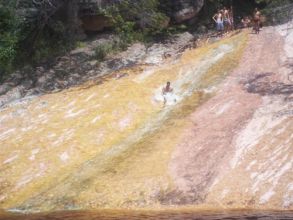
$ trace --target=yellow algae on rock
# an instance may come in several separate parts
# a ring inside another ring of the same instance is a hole
[[[82,208],[87,209],[105,207],[117,208],[122,207],[153,207],[160,206],[166,193],[172,190],[173,183],[168,174],[168,165],[173,149],[177,142],[178,134],[189,122],[185,118],[202,102],[212,95],[204,90],[216,85],[237,62],[247,39],[246,34],[241,34],[214,44],[198,49],[185,52],[179,60],[166,66],[152,67],[151,71],[141,77],[137,70],[127,70],[127,74],[123,78],[116,77],[108,78],[97,85],[76,88],[52,94],[45,95],[36,99],[29,104],[10,107],[0,112],[1,125],[0,130],[0,187],[0,207],[5,209],[14,208],[26,210],[49,210]],[[163,103],[158,102],[153,98],[160,92],[166,81],[170,81],[176,93],[180,98],[176,105],[163,107]],[[229,66],[223,68],[219,63]]]

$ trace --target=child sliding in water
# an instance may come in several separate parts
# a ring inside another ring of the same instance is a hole
[[[171,83],[170,82],[166,82],[168,83],[166,84],[162,87],[157,90],[156,91],[154,98],[154,101],[157,103],[162,103],[163,101],[163,107],[167,106],[165,105],[171,106],[177,104],[179,100],[180,102],[180,97],[179,97],[174,93],[174,89],[171,87]]]
[[[168,81],[165,87],[163,87],[162,91],[162,95],[164,99],[164,106],[165,106],[167,102],[169,97],[171,98],[171,96],[173,92],[173,88],[171,88],[171,83],[169,82]],[[176,99],[173,100],[176,102]]]

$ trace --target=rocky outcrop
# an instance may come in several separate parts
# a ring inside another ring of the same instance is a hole
[[[283,37],[275,33],[276,27],[264,28],[258,36],[244,32],[231,38],[227,37],[222,41],[193,50],[187,51],[177,60],[164,61],[163,65],[141,65],[137,68],[127,68],[107,77],[100,78],[93,83],[65,91],[42,96],[25,105],[11,106],[0,112],[0,164],[1,173],[0,182],[0,209],[28,212],[44,212],[58,210],[134,209],[163,210],[176,208],[193,207],[197,210],[237,209],[242,210],[293,210],[292,197],[293,138],[292,107],[292,83],[288,77],[291,73],[292,36],[289,32]],[[103,65],[115,68],[120,65],[131,67],[133,63],[144,64],[147,58],[165,50],[162,45],[155,46],[151,49],[141,44],[134,44],[126,51],[114,57],[108,57]],[[94,61],[86,60],[97,42],[74,51],[66,57],[60,57],[60,69],[64,63],[72,64],[70,77],[76,77],[80,68],[71,61],[83,63]],[[174,105],[163,106],[163,101],[156,99],[166,82],[170,80],[174,93],[170,98],[176,98]],[[46,80],[61,77],[55,66],[48,70],[39,70],[49,75],[36,81],[42,85]],[[185,42],[189,35],[185,33],[185,37],[178,37],[172,42]],[[15,97],[22,93],[20,86],[18,91],[13,89]],[[14,75],[17,85],[19,75]],[[98,65],[93,70],[97,71]]]
[[[111,23],[110,19],[102,15],[94,15],[92,16],[85,16],[81,18],[82,24],[82,26],[83,30],[88,31],[102,31],[106,28],[108,28],[112,27],[112,23]]]
[[[172,10],[171,11],[171,17],[174,19],[175,23],[181,23],[185,21],[189,20],[193,18],[199,13],[202,8],[204,4],[204,0],[174,0],[176,1],[171,1],[170,5]]]
[[[156,43],[147,48],[143,43],[136,43],[128,47],[127,50],[114,54],[108,54],[103,62],[96,60],[96,49],[103,45],[112,44],[120,40],[116,36],[108,34],[101,34],[97,39],[88,42],[73,50],[69,53],[61,57],[56,58],[56,62],[48,67],[44,66],[40,66],[33,69],[27,67],[11,75],[0,87],[0,108],[8,105],[26,96],[37,95],[54,91],[59,91],[74,86],[79,85],[90,80],[94,80],[103,75],[110,74],[116,71],[136,65],[152,65],[162,63],[167,58],[171,58],[175,59],[186,49],[193,46],[194,38],[190,33],[186,32],[174,36],[164,43]]]
[[[178,10],[175,13],[175,21],[179,23],[192,18],[196,16],[203,6],[204,2],[203,0],[191,1],[192,0],[187,1],[181,0],[183,1],[178,1],[177,6]],[[181,4],[178,4],[179,3]]]
[[[204,4],[204,0],[190,0],[168,1],[160,0],[160,7],[164,9],[160,12],[167,13],[169,17],[165,17],[164,20],[161,13],[160,17],[159,22],[155,15],[153,9],[150,9],[149,6],[144,6],[144,4],[139,2],[131,3],[135,9],[129,8],[126,12],[124,11],[121,13],[129,14],[131,20],[135,21],[139,27],[143,29],[146,28],[157,26],[164,28],[168,26],[171,18],[176,23],[181,23],[185,21],[189,20],[197,16]],[[93,1],[81,1],[80,6],[80,12],[84,30],[89,31],[102,31],[106,28],[111,27],[112,25],[109,19],[105,16],[98,13],[99,9],[103,10],[111,5],[119,4],[124,1],[97,1],[91,0]],[[132,10],[138,10],[136,8],[141,8],[141,12],[134,16],[130,14],[133,14]],[[143,8],[140,7],[147,7]]]

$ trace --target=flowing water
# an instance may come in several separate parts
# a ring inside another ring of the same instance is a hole
[[[0,112],[0,151],[0,208],[11,211],[22,211],[26,212],[64,210],[93,210],[101,208],[147,208],[153,210],[171,205],[166,203],[166,197],[173,188],[173,183],[167,172],[171,154],[178,140],[178,134],[191,122],[186,119],[197,107],[214,95],[217,90],[217,86],[237,64],[247,40],[246,34],[242,34],[202,48],[185,52],[179,60],[170,62],[160,66],[146,66],[134,67],[76,88],[36,98],[28,103],[16,103]],[[217,213],[204,212],[196,213],[187,211],[111,212],[69,212],[27,216],[12,216],[5,219],[91,219],[202,219],[218,219],[222,217],[229,219],[235,219],[240,216],[250,219],[269,219],[282,216],[288,220],[292,213],[239,212]],[[175,93],[176,101],[172,100],[164,106],[160,98],[161,88],[170,80]]]

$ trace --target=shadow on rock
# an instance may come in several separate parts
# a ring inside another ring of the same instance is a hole
[[[273,79],[276,74],[274,73],[262,73],[257,75],[253,78],[248,80],[245,84],[245,86],[246,90],[250,93],[255,93],[259,94],[263,96],[272,95],[292,95],[293,93],[293,84],[288,84],[274,81]]]

